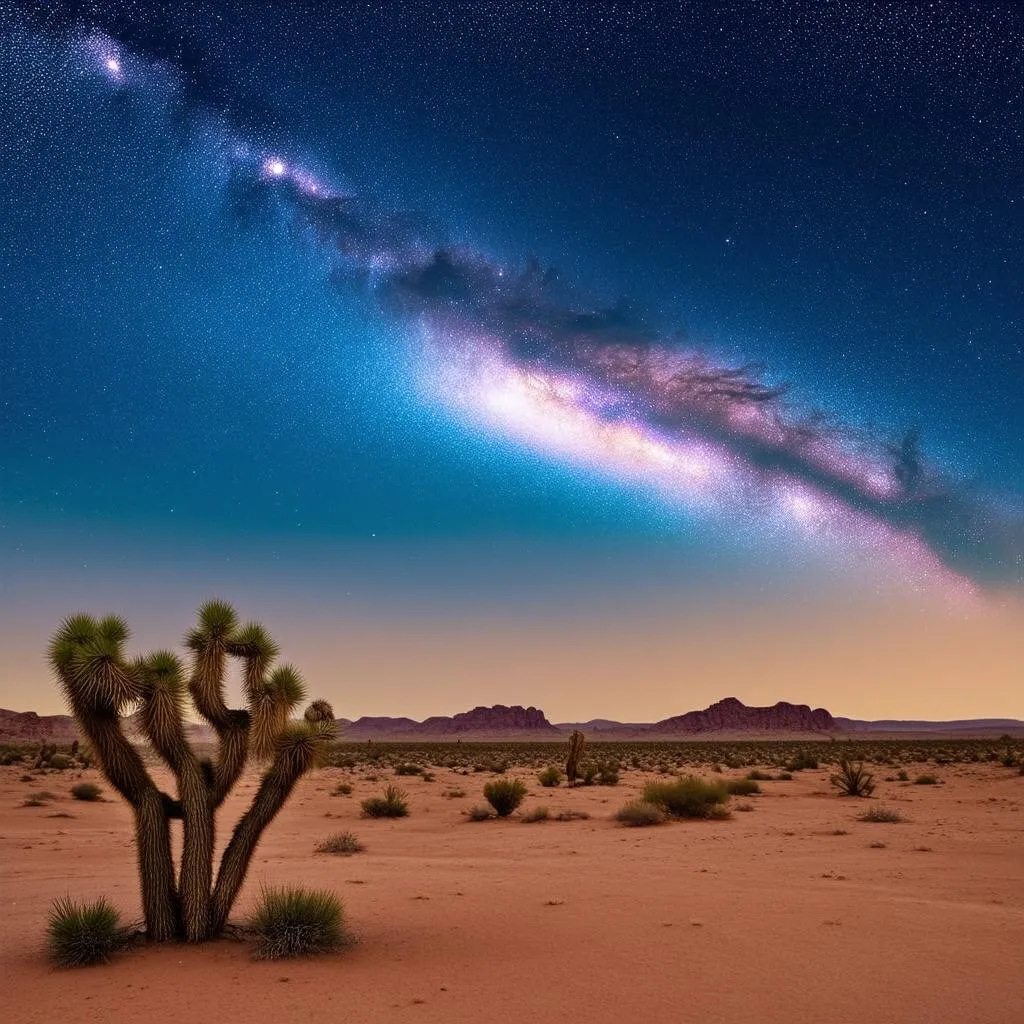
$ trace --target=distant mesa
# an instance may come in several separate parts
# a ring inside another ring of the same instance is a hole
[[[70,743],[79,738],[79,730],[74,719],[66,715],[41,716],[34,712],[18,712],[0,709],[0,740],[11,742],[31,742]]]
[[[534,707],[508,706],[498,704],[491,707],[479,706],[469,711],[450,716],[434,716],[420,722],[407,718],[362,717],[346,727],[339,726],[339,738],[343,740],[370,738],[391,738],[396,739],[415,738],[484,737],[499,736],[507,738],[556,739],[561,737],[561,731],[549,722],[542,711]]]
[[[837,727],[833,717],[825,708],[811,709],[808,705],[780,702],[768,707],[753,707],[745,705],[735,697],[727,697],[701,711],[693,711],[663,720],[649,727],[648,732],[655,735],[672,734],[692,735],[709,732],[795,733],[836,731]]]

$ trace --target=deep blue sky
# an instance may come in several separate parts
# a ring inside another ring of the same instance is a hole
[[[627,297],[650,322],[728,359],[765,361],[801,402],[892,438],[917,425],[927,454],[945,469],[1019,504],[1024,484],[1024,16],[1017,4],[733,3],[626,4],[484,3],[442,12],[436,4],[97,3],[40,31],[28,5],[0,3],[0,490],[7,564],[23,574],[91,544],[102,567],[123,538],[152,552],[227,550],[256,567],[316,541],[354,545],[371,566],[373,542],[473,542],[507,547],[510,560],[558,577],[549,552],[582,565],[603,545],[615,553],[602,585],[628,596],[652,550],[664,550],[658,593],[705,584],[708,572],[736,573],[752,554],[725,526],[687,521],[640,488],[581,474],[499,436],[466,430],[415,390],[402,337],[409,327],[354,290],[330,285],[326,258],[271,204],[242,219],[230,212],[211,117],[298,158],[387,208],[413,212],[437,233],[516,264],[533,253],[598,302]],[[119,89],[69,63],[66,29],[81,23],[105,29],[147,58],[146,81]],[[437,587],[460,591],[448,554],[435,556]],[[782,558],[813,590],[816,566]],[[780,559],[771,544],[756,552],[762,575]],[[21,600],[10,575],[2,601]],[[173,59],[174,73],[152,64],[151,57]],[[495,602],[511,577],[496,574]]]

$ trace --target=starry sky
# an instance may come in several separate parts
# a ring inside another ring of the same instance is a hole
[[[55,712],[61,705],[41,655],[54,624],[71,609],[126,613],[142,646],[175,643],[200,600],[218,594],[265,621],[338,714],[449,714],[483,702],[538,704],[554,719],[656,720],[733,694],[750,703],[799,700],[860,718],[1024,715],[1024,15],[1016,4],[824,2],[622,3],[57,3],[0,1],[0,634],[8,654],[0,674],[0,706]]]

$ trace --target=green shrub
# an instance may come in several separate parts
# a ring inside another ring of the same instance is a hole
[[[493,819],[494,815],[490,807],[485,805],[476,805],[465,812],[469,820],[473,822],[476,822]]]
[[[521,820],[526,823],[531,823],[548,821],[550,817],[550,813],[548,808],[544,806],[538,806],[523,815]]]
[[[347,796],[352,794],[353,788],[351,784],[342,782],[335,787],[331,794],[333,796]]]
[[[71,787],[70,791],[73,798],[82,801],[93,802],[101,800],[102,796],[102,789],[94,783],[88,782],[81,782]]]
[[[914,785],[935,785],[939,782],[938,778],[933,775],[927,774],[923,774],[914,779]]]
[[[46,763],[46,766],[52,769],[59,770],[66,770],[73,767],[75,763],[73,758],[62,754],[53,754]]]
[[[859,820],[867,822],[882,823],[898,823],[904,820],[902,816],[898,811],[882,806],[872,806],[859,816]]]
[[[665,815],[661,808],[654,803],[643,800],[635,800],[623,806],[616,814],[616,820],[621,824],[631,827],[641,827],[657,825],[665,822]]]
[[[330,836],[318,845],[315,850],[316,853],[322,853],[345,856],[349,856],[364,851],[365,847],[353,832],[340,832]]]
[[[128,933],[121,926],[119,912],[103,897],[91,903],[77,903],[66,897],[54,902],[50,911],[47,929],[48,944],[50,957],[58,965],[64,967],[84,966],[106,962],[128,943]]]
[[[586,762],[580,766],[579,771],[580,778],[583,784],[588,786],[593,785],[599,773],[599,768],[594,762]]]
[[[263,891],[261,901],[248,924],[256,940],[254,955],[259,959],[277,959],[320,954],[340,948],[347,941],[343,925],[343,909],[340,899],[331,891],[296,888],[270,888]]]
[[[804,770],[814,770],[818,769],[819,765],[818,759],[808,754],[800,753],[793,758],[785,765],[786,771],[793,772]]]
[[[724,804],[729,796],[726,786],[722,781],[709,782],[697,776],[688,776],[669,782],[650,782],[644,787],[643,800],[658,806],[666,813],[674,817],[697,818],[706,818],[711,816],[712,808]]]
[[[484,787],[483,793],[485,798],[499,817],[505,817],[511,814],[521,803],[527,792],[527,788],[520,780],[508,778],[500,778],[487,783]]]
[[[841,795],[857,797],[866,797],[871,795],[875,787],[872,774],[865,769],[863,763],[853,764],[845,759],[840,761],[839,771],[830,778],[831,785],[839,790]]]
[[[725,781],[726,789],[730,795],[744,796],[761,793],[761,789],[758,782],[751,778],[747,777],[742,779],[730,779]]]
[[[600,764],[596,780],[598,785],[605,786],[613,786],[618,784],[620,780],[620,775],[618,770],[613,764]]]
[[[382,797],[373,797],[363,800],[361,804],[362,816],[370,818],[398,818],[407,816],[409,812],[406,792],[392,785],[387,785]]]
[[[541,786],[548,788],[557,787],[561,782],[563,778],[562,772],[555,766],[547,766],[538,776],[538,780]]]

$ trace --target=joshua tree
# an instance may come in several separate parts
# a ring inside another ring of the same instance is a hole
[[[566,765],[566,774],[569,785],[574,785],[578,774],[579,764],[584,745],[584,735],[580,730],[575,730],[570,734],[569,741],[569,748]]]
[[[192,660],[187,679],[177,655],[163,650],[129,660],[123,651],[130,632],[124,620],[113,615],[99,620],[80,613],[65,619],[50,643],[49,656],[67,700],[108,781],[132,806],[147,937],[160,941],[182,938],[195,943],[218,935],[224,927],[262,833],[283,806],[299,778],[314,765],[319,749],[335,730],[330,704],[318,699],[307,707],[303,721],[291,722],[291,714],[304,698],[303,680],[291,665],[271,669],[279,648],[259,623],[240,625],[231,605],[214,599],[199,608],[197,625],[184,638]],[[249,758],[269,762],[252,804],[237,823],[214,878],[215,813],[240,777]],[[132,710],[146,737],[177,778],[177,798],[161,791],[146,770],[142,758],[122,729],[122,717]],[[217,735],[218,749],[215,759],[200,758],[185,738],[185,705],[188,698]],[[229,657],[241,661],[246,709],[229,709],[225,702],[225,673]],[[184,845],[177,879],[171,852],[170,822],[181,819]]]

